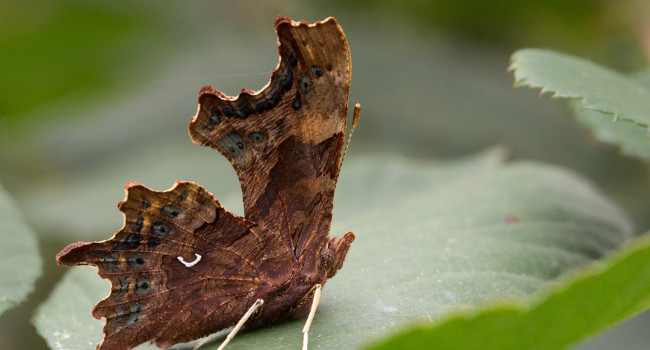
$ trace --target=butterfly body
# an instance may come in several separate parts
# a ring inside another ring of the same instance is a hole
[[[209,86],[200,89],[198,112],[190,121],[189,132],[194,143],[215,148],[232,163],[241,182],[245,214],[243,218],[227,211],[209,191],[192,182],[178,182],[170,190],[158,192],[135,183],[126,184],[126,199],[117,205],[125,217],[125,226],[109,240],[98,242],[76,242],[57,254],[57,262],[66,265],[90,265],[98,267],[100,276],[113,284],[110,295],[95,306],[92,316],[106,319],[103,342],[97,348],[104,350],[130,349],[149,340],[164,348],[208,335],[235,324],[259,298],[265,302],[245,324],[250,328],[292,317],[299,317],[308,312],[315,285],[322,285],[339,270],[355,234],[349,232],[340,238],[329,238],[334,192],[341,165],[347,119],[347,107],[350,78],[350,56],[346,39],[336,20],[330,18],[312,25],[277,16],[275,26],[279,41],[280,65],[273,71],[270,83],[257,93],[245,88],[237,97],[230,97]]]

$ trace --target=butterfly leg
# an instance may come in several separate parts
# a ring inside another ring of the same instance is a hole
[[[231,332],[227,336],[223,343],[219,346],[218,350],[223,350],[228,343],[233,339],[236,334],[242,327],[245,323],[257,309],[263,305],[264,301],[261,299],[257,299],[255,302],[248,310],[235,326]],[[203,344],[199,344],[199,346]]]
[[[303,335],[303,345],[302,350],[308,350],[308,333],[315,314],[317,308],[319,303],[321,291],[322,287],[321,284],[316,284],[314,287],[314,292],[312,305],[306,322],[304,326],[302,331]]]

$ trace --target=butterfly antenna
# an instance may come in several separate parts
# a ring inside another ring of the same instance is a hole
[[[340,171],[348,149],[353,133],[359,121],[360,117],[360,112],[361,106],[358,102],[355,106],[353,114],[353,118],[351,128],[342,157],[339,165],[338,169],[339,173]],[[337,179],[338,177],[338,172],[337,174]]]

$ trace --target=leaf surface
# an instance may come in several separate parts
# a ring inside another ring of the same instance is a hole
[[[27,226],[8,193],[0,186],[0,315],[21,303],[34,288],[34,284],[41,272],[41,259],[36,238],[34,232]]]
[[[650,119],[650,68],[632,75],[624,75],[583,59],[545,50],[533,49],[523,49],[513,54],[511,68],[514,72],[516,86],[526,86],[540,88],[542,92],[552,92],[554,97],[578,98],[580,102],[575,104],[575,116],[582,124],[591,129],[597,139],[620,147],[623,153],[650,161],[649,123]]]
[[[646,234],[603,261],[578,270],[548,290],[534,303],[523,302],[512,305],[493,305],[473,313],[453,316],[435,326],[414,328],[368,349],[378,350],[401,349],[424,349],[433,344],[443,349],[466,349],[485,348],[488,343],[490,349],[563,349],[594,333],[602,330],[650,307],[650,235]]]
[[[612,115],[621,120],[626,120],[647,128],[650,124],[650,90],[648,85],[639,80],[583,59],[547,50],[535,49],[523,49],[514,53],[511,59],[511,68],[514,72],[516,85],[541,88],[542,92],[552,92],[554,97],[573,98],[581,98],[583,108]]]
[[[373,194],[372,200],[384,203],[365,213],[360,212],[335,223],[332,234],[337,236],[348,230],[355,231],[357,237],[339,274],[327,283],[311,332],[310,347],[314,349],[356,348],[390,332],[403,330],[415,321],[432,322],[455,310],[473,308],[491,298],[528,297],[569,269],[600,257],[631,236],[631,225],[618,208],[600,194],[584,179],[564,170],[535,163],[521,163],[444,180],[434,170],[414,172],[423,178],[415,179],[406,171],[401,179],[411,181],[430,179],[430,186],[422,186],[422,190],[397,200],[390,199],[391,191],[370,182],[355,184],[356,189],[346,191],[343,179],[336,200],[344,201],[363,193]],[[102,334],[86,332],[77,325],[93,321],[99,329],[104,322],[89,319],[91,306],[109,292],[106,283],[91,273],[80,275],[77,281],[70,277],[63,280],[37,315],[37,327],[53,348],[58,348],[52,334],[68,334],[81,344],[98,343]],[[240,333],[230,345],[228,349],[293,349],[301,346],[303,319],[288,321]],[[342,175],[360,172],[386,173],[388,166],[383,158],[347,164]],[[59,312],[72,292],[61,292],[69,289],[72,280],[81,290],[96,291],[92,296],[81,298],[85,304],[67,313]],[[413,166],[418,162],[404,162],[403,167]],[[446,164],[448,172],[454,165]],[[204,348],[214,348],[212,342]]]

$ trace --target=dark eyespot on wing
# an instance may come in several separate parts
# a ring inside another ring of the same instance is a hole
[[[308,74],[304,74],[300,79],[299,82],[299,86],[300,90],[304,93],[307,93],[309,90],[311,86],[311,80]]]
[[[130,267],[136,269],[140,269],[146,266],[146,262],[145,258],[141,255],[137,254],[132,254],[127,258],[127,262]]]
[[[261,101],[255,105],[255,111],[260,114],[264,112],[273,108],[270,103],[269,100],[264,100],[262,101]]]
[[[160,240],[159,240],[155,238],[151,237],[152,238],[148,238],[147,242],[147,246],[150,247],[154,247],[160,244]]]
[[[117,293],[116,297],[120,298],[127,293],[130,286],[130,283],[127,276],[119,276],[118,279],[120,286],[119,292]]]
[[[324,73],[322,69],[318,66],[315,65],[311,67],[312,74],[317,78],[321,77]]]
[[[255,111],[251,105],[249,100],[247,99],[243,99],[239,104],[238,109],[234,111],[235,116],[239,118],[244,119],[251,115],[255,113]]]
[[[295,68],[297,65],[297,56],[295,48],[295,42],[292,42],[292,43],[291,47],[287,49],[288,53],[287,55],[287,59],[290,65],[290,66]]]
[[[295,98],[294,99],[292,103],[292,107],[294,110],[298,110],[300,109],[302,105],[299,92],[297,93]]]
[[[216,106],[214,106],[210,108],[210,113],[209,117],[205,126],[205,128],[211,131],[214,130],[215,126],[221,123],[221,118],[220,118],[222,114]]]
[[[140,245],[141,240],[141,236],[138,234],[132,233],[127,236],[127,238],[122,242],[118,241],[116,246],[115,249],[118,250],[132,250],[137,249]]]
[[[151,285],[151,279],[146,276],[141,276],[137,278],[135,288],[135,294],[139,296],[145,294],[150,289]]]
[[[270,108],[273,108],[278,105],[281,99],[281,95],[278,91],[274,92],[268,100],[272,107]]]
[[[169,227],[166,223],[162,222],[157,222],[152,224],[151,229],[151,233],[155,235],[160,237],[164,237],[168,235],[170,231]]]
[[[138,212],[138,218],[135,224],[133,225],[132,230],[135,232],[139,232],[142,230],[143,224],[143,218],[142,213]]]
[[[160,211],[162,214],[170,218],[175,218],[179,215],[181,214],[181,210],[178,206],[171,204],[163,207]]]
[[[210,122],[214,125],[220,124],[221,120],[220,118],[221,114],[216,106],[214,106],[209,110],[211,111],[210,118]]]
[[[231,156],[235,158],[244,155],[246,148],[246,144],[240,134],[236,132],[232,132],[224,137],[218,141],[218,144]]]
[[[101,259],[101,262],[105,264],[106,268],[114,272],[118,272],[121,271],[118,266],[118,259],[115,257],[111,256],[108,252],[102,251],[95,251],[90,253],[91,256]]]
[[[248,136],[254,143],[258,143],[263,141],[264,140],[264,136],[262,133],[258,132],[251,132]]]
[[[285,92],[290,90],[293,85],[293,73],[291,70],[287,70],[284,74],[278,85],[281,92]]]
[[[124,327],[130,327],[139,322],[141,316],[145,308],[145,304],[133,304],[127,307],[121,305],[116,307],[114,311],[117,316],[117,323],[115,329],[117,334]]]
[[[222,112],[224,116],[229,117],[233,117],[235,116],[233,108],[230,106],[223,106],[222,108]]]
[[[268,110],[270,110],[276,107],[280,101],[281,100],[281,96],[279,92],[278,91],[274,91],[274,92],[269,95],[271,96],[264,96],[266,97],[255,104],[255,111],[258,113],[262,113]]]

